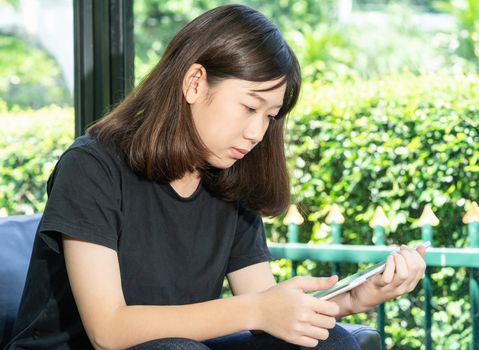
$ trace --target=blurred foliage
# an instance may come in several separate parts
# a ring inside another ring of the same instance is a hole
[[[381,1],[385,6],[385,23],[364,16],[360,19],[346,22],[338,22],[338,1],[331,0],[325,1],[304,0],[300,1],[282,0],[278,2],[266,2],[258,0],[249,0],[240,2],[251,6],[264,14],[278,26],[298,57],[302,67],[304,80],[330,82],[339,80],[368,79],[403,72],[411,72],[417,74],[437,71],[451,66],[455,54],[443,48],[445,44],[442,34],[424,30],[421,26],[413,23],[411,19],[417,8],[408,5],[417,5],[417,2],[395,2]],[[178,30],[190,20],[211,8],[237,1],[215,0],[195,1],[191,0],[169,1],[142,0],[134,2],[135,24],[135,71],[138,82],[159,59],[167,44]]]
[[[18,9],[20,0],[0,0],[0,5],[8,5]]]
[[[396,0],[353,0],[354,6],[359,9],[368,10],[381,10],[393,4],[393,5],[399,2]],[[434,11],[435,9],[433,4],[435,0],[403,0],[400,2],[409,6],[413,6],[424,11]]]
[[[233,0],[177,0],[171,1],[139,0],[134,2],[135,38],[135,72],[137,80],[143,77],[159,59],[167,44],[178,31],[191,20],[208,10],[221,5],[239,3]],[[313,27],[319,22],[331,21],[335,12],[336,0],[330,0],[319,1],[313,0],[304,0],[300,1],[292,0],[267,1],[259,0],[248,0],[241,3],[252,7],[260,11],[266,16],[275,20],[277,25],[281,28],[290,28]]]
[[[56,62],[43,51],[34,47],[20,38],[13,36],[0,34],[0,101],[4,102],[9,110],[16,106],[21,109],[26,109],[30,108],[37,109],[54,103],[58,105],[68,105],[71,99]]]
[[[327,23],[317,25],[311,28],[303,27],[299,30],[288,29],[285,33],[286,38],[297,55],[302,67],[303,81],[320,81],[325,84],[337,81],[378,78],[386,75],[402,73],[425,74],[438,71],[450,66],[453,59],[440,45],[429,45],[434,37],[433,33],[427,32],[410,23],[411,9],[403,6],[391,5],[385,15],[386,23],[375,22]]]
[[[457,23],[457,31],[453,35],[453,42],[452,49],[455,49],[459,56],[473,63],[476,69],[479,69],[479,0],[451,0],[447,1],[443,0],[434,2],[436,8],[449,14],[453,15]]]
[[[351,38],[351,50],[356,53],[353,69],[359,72],[362,78],[374,78],[403,73],[424,74],[435,72],[450,67],[453,56],[436,43],[437,32],[426,30],[419,25],[413,22],[414,15],[418,15],[414,8],[398,4],[391,4],[384,12],[386,21],[384,23],[367,21],[350,25],[347,30],[347,36]]]
[[[0,216],[30,214],[43,211],[46,200],[46,181],[60,155],[72,141],[74,136],[74,116],[72,108],[47,107],[36,111],[19,111],[6,113],[5,105],[0,105],[0,155]]]

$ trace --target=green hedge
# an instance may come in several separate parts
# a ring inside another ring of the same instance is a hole
[[[464,246],[466,242],[461,219],[467,206],[479,197],[479,88],[479,76],[458,77],[442,76],[398,76],[376,81],[347,83],[325,86],[312,84],[304,87],[301,103],[290,120],[287,136],[290,145],[287,149],[293,174],[293,190],[295,201],[301,203],[309,216],[314,241],[322,241],[321,229],[312,224],[325,216],[329,205],[335,203],[341,205],[348,220],[345,224],[347,242],[360,243],[371,242],[371,230],[366,225],[377,205],[381,205],[391,220],[390,243],[418,239],[416,221],[426,204],[431,204],[442,222],[436,230],[435,245]]]
[[[302,242],[329,243],[329,227],[324,222],[328,206],[334,203],[339,204],[346,219],[344,226],[344,243],[370,244],[372,234],[368,222],[376,206],[381,205],[392,222],[387,239],[388,243],[400,243],[421,239],[415,223],[425,204],[431,204],[442,223],[435,229],[434,244],[461,247],[467,245],[467,234],[460,220],[471,201],[479,199],[479,103],[477,99],[479,88],[479,77],[423,76],[400,76],[376,81],[340,83],[330,85],[308,84],[304,86],[301,102],[289,119],[287,135],[290,144],[287,148],[292,174],[293,201],[300,203],[307,222],[302,226],[300,238]],[[0,116],[0,173],[0,214],[9,215],[42,211],[46,199],[45,182],[58,157],[73,139],[73,110],[50,107],[41,110]],[[467,349],[470,333],[468,279],[464,269],[433,269],[434,319],[432,335],[435,349]],[[423,296],[419,287],[414,293],[386,305],[387,317],[388,347],[396,349],[415,349],[423,346]],[[307,261],[299,266],[299,274],[327,275],[331,272],[329,264]],[[286,230],[279,218],[267,222],[271,241],[284,241]],[[272,267],[279,280],[289,277],[291,263],[283,260]],[[348,321],[374,325],[373,312],[348,317]],[[341,271],[345,275],[355,270],[357,266],[342,264]]]
[[[72,108],[61,108],[52,106],[35,111],[18,111],[13,114],[0,113],[0,169],[0,216],[28,214],[43,211],[46,200],[46,182],[58,158],[65,148],[72,142],[74,133],[74,113]]]

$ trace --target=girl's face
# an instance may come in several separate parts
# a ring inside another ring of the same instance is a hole
[[[202,89],[198,89],[198,98],[190,105],[194,122],[200,137],[211,153],[208,161],[212,166],[224,169],[232,166],[235,162],[240,160],[262,140],[270,123],[274,123],[274,118],[282,107],[286,87],[286,83],[273,90],[261,92],[253,91],[267,89],[277,84],[280,79],[266,82],[253,82],[235,79],[226,79],[210,89],[206,84],[202,84]]]

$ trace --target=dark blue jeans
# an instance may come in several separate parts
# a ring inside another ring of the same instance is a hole
[[[360,350],[359,345],[353,336],[341,327],[337,325],[330,330],[328,339],[320,342],[315,348],[306,348],[291,344],[267,334],[260,334],[254,335],[247,331],[205,341],[206,342],[198,342],[193,340],[181,338],[169,338],[154,340],[130,348],[127,350],[301,350],[305,349],[324,350]]]

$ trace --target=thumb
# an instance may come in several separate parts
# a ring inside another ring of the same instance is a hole
[[[421,246],[417,248],[416,249],[416,250],[424,259],[425,253],[426,248],[422,246]]]
[[[327,289],[331,287],[338,281],[338,277],[335,275],[328,277],[307,277],[293,278],[292,282],[293,286],[305,292]]]

